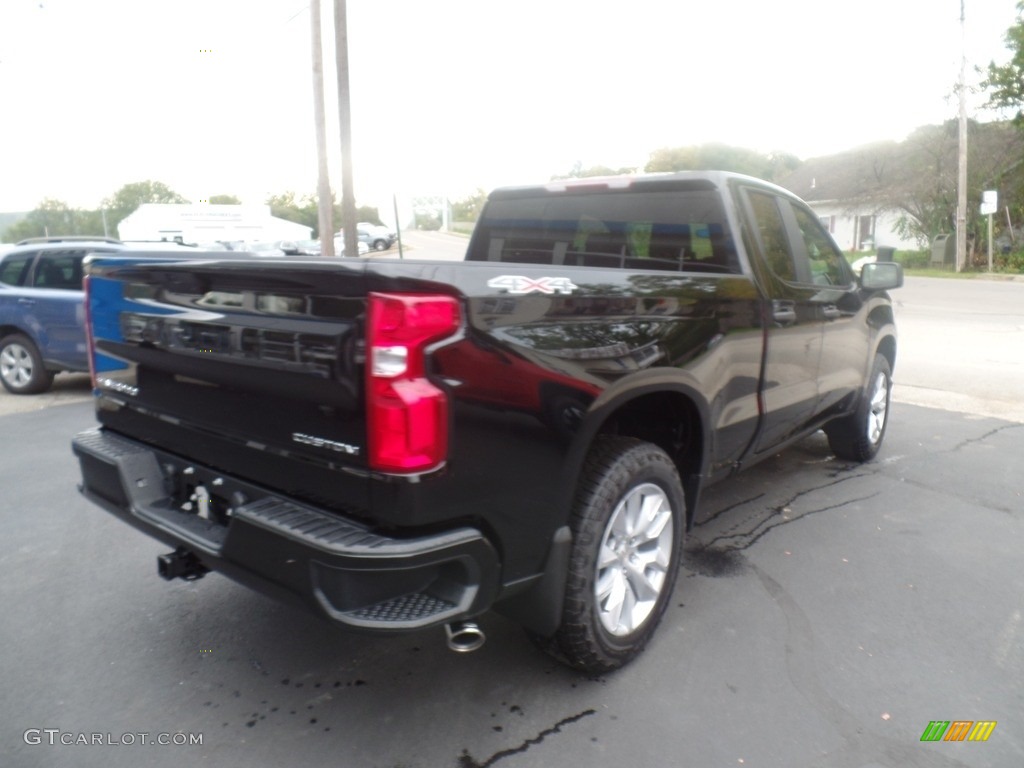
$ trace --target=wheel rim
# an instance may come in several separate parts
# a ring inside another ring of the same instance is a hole
[[[877,445],[882,438],[886,424],[889,402],[889,378],[884,372],[879,372],[874,381],[867,418],[867,436],[872,446]]]
[[[26,348],[16,343],[10,343],[0,353],[0,374],[7,383],[14,387],[19,388],[28,385],[32,378],[34,368],[31,356]]]
[[[666,493],[657,485],[646,483],[632,489],[622,498],[612,514],[601,539],[594,590],[598,616],[603,627],[614,636],[625,636],[637,630],[653,612],[663,589],[672,554],[673,542],[673,511]]]

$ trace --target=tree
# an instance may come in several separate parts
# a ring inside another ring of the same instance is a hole
[[[66,235],[85,235],[102,236],[104,232],[100,213],[95,211],[85,211],[71,208],[65,201],[48,198],[41,201],[39,205],[19,222],[7,228],[3,239],[8,242],[17,242],[25,238]]]
[[[1011,54],[1010,60],[1006,64],[996,65],[994,61],[989,64],[987,77],[980,85],[989,91],[988,106],[1015,111],[1013,122],[1019,132],[1024,133],[1024,0],[1017,3],[1018,18],[1014,25],[1007,30],[1004,39]],[[1001,205],[1008,218],[1015,218],[1018,226],[1024,216],[1024,177],[1018,161],[1015,168],[1001,180],[999,192]]]
[[[936,235],[953,231],[957,206],[957,177],[958,125],[955,119],[942,124],[918,128],[901,144],[882,144],[861,149],[856,153],[863,166],[858,186],[862,199],[853,201],[863,206],[869,204],[902,213],[898,225],[903,235],[917,238],[923,244],[931,241]],[[980,252],[985,242],[986,221],[978,212],[983,190],[996,189],[1002,204],[1019,210],[1024,172],[1024,135],[1007,122],[980,123],[968,121],[968,197],[967,235],[974,252]]]
[[[309,227],[313,230],[314,236],[324,240],[319,229],[319,211],[318,196],[309,194],[300,197],[293,191],[286,192],[266,198],[266,204],[271,208],[271,215]],[[356,209],[357,221],[379,224],[380,220],[378,208],[370,206],[361,206]],[[340,206],[334,202],[332,194],[331,201],[333,208],[333,221],[341,221],[341,213]]]
[[[209,204],[216,205],[240,205],[241,201],[237,196],[223,194],[221,195],[212,195],[209,199]]]
[[[581,161],[577,161],[571,170],[566,174],[553,176],[551,180],[560,180],[576,178],[586,178],[622,175],[629,174],[635,172],[634,168],[623,167],[616,169],[602,165],[591,166],[583,169]]]
[[[103,201],[102,206],[106,212],[107,222],[110,231],[115,231],[121,220],[135,211],[140,205],[148,203],[181,204],[190,202],[161,182],[148,180],[124,185],[111,196]]]
[[[356,214],[357,222],[365,222],[378,225],[382,224],[377,207],[369,206],[360,206],[356,208]]]
[[[483,188],[478,188],[474,194],[451,203],[451,215],[453,221],[464,222],[475,222],[477,219],[487,198],[487,193]]]
[[[662,148],[652,152],[643,170],[650,172],[658,172],[692,170],[719,170],[740,173],[771,181],[792,170],[800,164],[799,159],[790,154],[778,152],[766,155],[749,149],[714,143],[671,148]]]
[[[1014,121],[1018,127],[1024,129],[1024,0],[1017,3],[1018,19],[1005,35],[1006,44],[1012,55],[1010,61],[1003,65],[996,65],[993,60],[988,66],[988,75],[981,85],[989,91],[989,106],[1001,109],[1017,110]]]
[[[316,199],[308,194],[299,199],[292,190],[287,192],[269,197],[266,202],[270,207],[273,216],[298,223],[318,231],[319,217],[318,205]]]

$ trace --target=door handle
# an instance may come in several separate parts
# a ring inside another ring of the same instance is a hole
[[[790,324],[795,323],[797,319],[794,302],[774,300],[772,306],[773,319],[780,324]]]
[[[833,304],[824,306],[823,313],[824,318],[830,320],[839,318],[841,314],[840,310]]]
[[[18,304],[31,306],[36,303],[34,299],[22,297],[17,300]]]

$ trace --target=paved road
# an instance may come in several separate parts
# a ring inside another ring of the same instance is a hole
[[[900,401],[1024,422],[1024,282],[927,278],[909,278],[903,288],[893,292],[900,337],[895,379],[897,383],[895,396]]]
[[[398,246],[393,247],[383,254],[372,254],[368,257],[379,258],[400,258],[454,261],[463,260],[469,239],[467,236],[435,231],[424,231],[413,230],[402,233],[403,249],[400,256]]]
[[[673,605],[646,654],[619,674],[588,678],[564,669],[533,648],[519,629],[494,614],[482,618],[489,642],[473,655],[448,653],[440,631],[383,639],[349,634],[214,575],[192,584],[159,580],[153,559],[165,548],[79,498],[68,436],[93,421],[86,403],[3,417],[4,532],[0,549],[0,678],[0,765],[18,768],[214,765],[457,768],[549,766],[754,766],[758,768],[1018,766],[1024,763],[1024,521],[1019,470],[1006,457],[1020,455],[1024,425],[897,404],[886,449],[878,461],[862,467],[835,461],[819,435],[704,495],[704,518],[690,537]],[[922,744],[919,738],[932,720],[995,720],[998,725],[987,743]],[[202,735],[202,746],[142,746],[140,733]],[[60,745],[93,735],[130,745]],[[47,743],[45,729],[57,729],[56,744]]]
[[[622,673],[589,679],[562,668],[531,647],[517,627],[494,615],[483,617],[489,641],[478,653],[459,657],[445,650],[440,632],[384,639],[347,634],[214,575],[193,584],[164,582],[155,576],[154,557],[166,549],[80,499],[74,489],[78,471],[67,444],[72,434],[92,424],[87,377],[59,377],[59,391],[36,399],[0,394],[0,475],[5,489],[0,542],[0,680],[0,766],[27,766],[334,765],[387,768],[574,765],[888,767],[1018,766],[1024,764],[1024,488],[1017,460],[1024,448],[1024,425],[979,415],[986,408],[1012,410],[999,385],[1015,382],[1022,293],[986,284],[910,280],[899,296],[901,394],[882,455],[865,467],[832,460],[820,434],[704,495],[701,520],[690,537],[673,607],[647,653]],[[997,720],[988,743],[922,744],[919,737],[932,720]],[[126,741],[124,734],[202,734],[202,747],[125,745],[49,745],[45,729],[58,729],[56,739]],[[961,413],[907,404],[919,391],[936,392],[947,409],[960,394],[975,412]],[[31,728],[43,743],[25,743]]]

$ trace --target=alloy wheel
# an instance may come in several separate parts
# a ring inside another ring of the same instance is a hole
[[[613,512],[603,534],[597,561],[594,589],[598,615],[603,628],[615,636],[624,636],[636,632],[651,614],[663,589],[672,554],[673,540],[672,509],[666,494],[658,485],[645,483],[630,490],[620,501]]]

